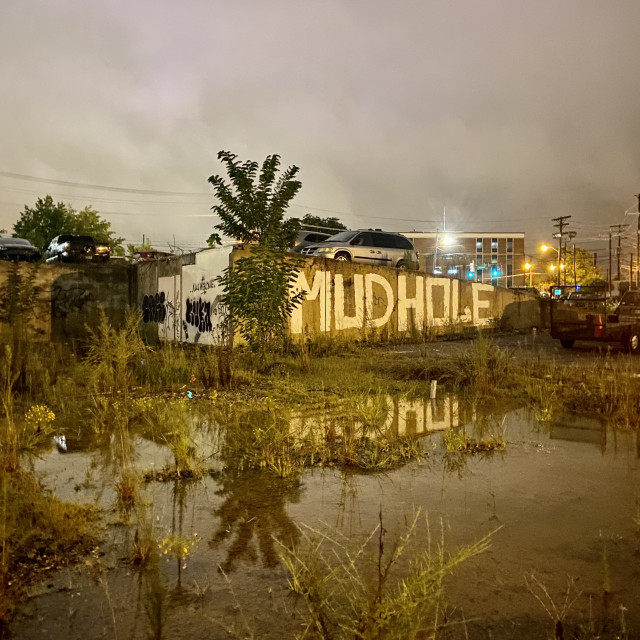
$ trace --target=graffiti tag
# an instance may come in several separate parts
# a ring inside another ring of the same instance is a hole
[[[163,291],[155,294],[145,295],[143,299],[142,309],[143,313],[143,323],[154,322],[160,323],[165,321],[166,317],[165,292]]]
[[[193,283],[191,291],[192,293],[199,292],[205,292],[209,290],[209,289],[213,289],[216,285],[216,278],[212,278],[206,281],[204,274],[198,283]]]
[[[193,299],[187,298],[186,302],[185,323],[194,327],[201,333],[211,332],[213,327],[211,317],[212,310],[211,307],[211,302],[200,299]]]

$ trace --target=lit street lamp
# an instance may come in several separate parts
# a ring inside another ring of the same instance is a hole
[[[540,248],[541,252],[545,252],[550,249],[551,249],[557,253],[558,257],[558,264],[556,268],[556,266],[552,264],[550,268],[552,272],[557,268],[558,269],[557,283],[558,287],[561,283],[561,273],[563,268],[564,270],[564,266],[560,261],[560,251],[554,247],[544,244]]]
[[[528,262],[526,262],[524,266],[525,271],[529,272],[528,273],[529,285],[530,288],[532,285],[532,264]]]

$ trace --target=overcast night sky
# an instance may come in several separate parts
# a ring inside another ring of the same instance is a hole
[[[635,246],[636,193],[640,192],[640,2],[636,0],[477,0],[473,1],[293,0],[126,0],[0,0],[0,81],[1,91],[0,226],[10,231],[24,205],[48,193],[79,208],[92,204],[126,240],[139,242],[144,234],[159,248],[169,240],[186,249],[203,246],[216,220],[210,216],[213,197],[206,178],[223,170],[215,155],[221,148],[261,162],[268,153],[280,153],[283,165],[298,164],[303,186],[288,213],[336,216],[350,227],[432,231],[442,227],[444,207],[448,229],[462,231],[525,231],[529,253],[553,232],[551,218],[570,214],[577,245],[604,249],[610,224],[632,224],[627,233]]]

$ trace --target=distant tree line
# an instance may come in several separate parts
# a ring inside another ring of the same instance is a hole
[[[111,230],[111,223],[103,219],[90,205],[79,211],[64,202],[54,202],[52,196],[48,195],[43,198],[38,198],[34,207],[25,206],[13,228],[13,236],[27,239],[36,247],[45,248],[53,238],[63,233],[78,235],[90,235],[97,242],[110,244],[112,255],[124,255],[124,249],[122,245],[124,239],[116,236],[115,232]]]

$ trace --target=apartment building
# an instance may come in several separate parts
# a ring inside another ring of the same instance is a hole
[[[428,273],[507,287],[527,285],[529,276],[524,246],[524,233],[484,233],[437,231],[439,232],[402,232],[403,235],[412,240],[416,249],[420,254]]]

